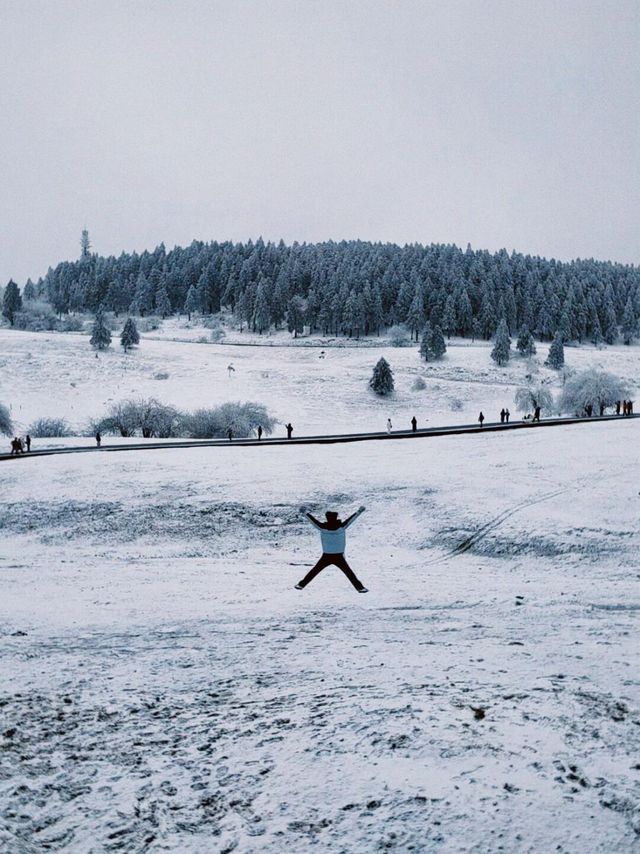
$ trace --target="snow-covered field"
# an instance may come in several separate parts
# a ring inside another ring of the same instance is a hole
[[[144,336],[139,349],[125,356],[118,346],[98,356],[90,349],[87,336],[79,334],[14,332],[0,329],[0,402],[10,405],[13,418],[23,433],[34,419],[45,416],[64,417],[77,432],[82,432],[90,418],[103,415],[110,403],[130,397],[152,397],[186,410],[235,400],[263,402],[280,422],[276,433],[284,435],[284,424],[291,420],[295,435],[384,429],[389,416],[397,429],[408,429],[411,416],[416,415],[420,426],[475,422],[481,409],[489,421],[497,420],[504,405],[516,416],[513,394],[532,370],[531,363],[515,355],[506,368],[496,368],[489,356],[491,344],[460,339],[451,341],[445,361],[427,364],[420,359],[416,345],[405,348],[363,346],[331,348],[310,347],[304,339],[296,346],[287,335],[274,338],[291,346],[269,346],[265,337],[261,346],[233,346],[170,340],[195,329],[182,329],[186,322],[173,320],[151,338]],[[598,364],[626,378],[632,387],[638,382],[638,348],[619,346],[600,350],[589,346],[566,349],[566,363],[575,370]],[[382,354],[395,372],[396,390],[393,400],[378,398],[366,388],[374,365]],[[556,391],[560,389],[561,375],[542,366],[549,347],[539,344],[535,377],[548,380]],[[414,390],[412,386],[417,377],[425,378],[425,390]],[[259,341],[258,335],[245,338],[249,341]],[[208,332],[200,326],[195,332]]]
[[[640,843],[640,710],[638,629],[640,564],[638,421],[621,421],[545,430],[339,446],[227,447],[51,457],[0,464],[0,646],[0,850],[10,852],[279,852],[284,851],[605,852],[634,850]],[[100,412],[108,398],[150,394],[188,408],[229,399],[258,399],[301,432],[366,428],[415,415],[439,422],[475,419],[476,409],[509,404],[524,365],[516,362],[503,372],[490,366],[487,345],[451,347],[448,361],[435,367],[418,363],[415,350],[331,350],[322,361],[315,350],[219,347],[148,339],[131,358],[114,352],[95,360],[82,337],[0,332],[0,357],[5,363],[0,397],[24,425],[39,415],[66,415],[74,424]],[[328,568],[302,593],[292,588],[320,553],[317,534],[302,518],[299,507],[350,513],[362,503],[368,510],[349,531],[347,557],[371,592],[359,596],[336,568]],[[566,350],[573,367],[599,362],[633,379],[636,348]],[[399,390],[391,408],[361,390],[380,351],[394,366]],[[412,377],[431,374],[426,391],[411,392]],[[465,402],[461,413],[449,409],[454,394]]]

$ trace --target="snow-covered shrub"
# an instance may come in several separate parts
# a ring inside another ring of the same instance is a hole
[[[404,325],[396,324],[389,329],[388,333],[391,345],[395,347],[403,347],[410,346],[412,342],[408,331]]]
[[[136,323],[139,333],[144,333],[159,329],[161,325],[162,320],[156,316],[149,316],[145,317],[140,317]]]
[[[154,379],[157,380],[167,380],[170,376],[168,372],[164,371],[161,371],[154,374]]]
[[[199,409],[192,413],[185,413],[179,420],[178,430],[180,435],[188,438],[201,439],[226,438],[230,427],[235,438],[244,438],[250,436],[260,425],[267,436],[272,433],[276,420],[269,415],[263,405],[251,402],[245,403],[227,403],[213,409]]]
[[[66,420],[61,418],[45,418],[38,419],[32,423],[28,429],[28,433],[35,438],[67,437],[73,434]]]
[[[542,384],[522,386],[516,390],[515,399],[516,406],[520,411],[529,412],[539,407],[543,411],[549,412],[553,410],[554,405],[553,398],[547,387]]]
[[[463,402],[460,398],[452,398],[449,405],[452,411],[462,411],[464,407]]]
[[[581,416],[587,407],[591,407],[598,413],[601,406],[605,408],[615,405],[617,401],[625,399],[629,396],[628,386],[621,378],[602,370],[592,368],[575,374],[567,379],[562,392],[559,403],[559,411]]]
[[[13,431],[13,425],[9,410],[4,404],[0,403],[0,434],[7,435],[12,435]]]
[[[68,315],[59,322],[59,328],[65,332],[79,332],[84,330],[84,322],[82,317],[78,315]]]
[[[51,331],[59,327],[59,323],[49,304],[44,302],[28,302],[25,307],[18,311],[13,315],[13,325],[15,329],[30,331]]]
[[[412,390],[419,391],[426,389],[426,383],[423,377],[419,376],[414,379],[412,386]]]
[[[126,400],[113,404],[105,417],[96,421],[92,425],[92,432],[98,430],[102,433],[119,435],[123,437],[129,437],[134,436],[138,433],[145,438],[167,438],[178,435],[176,431],[180,418],[180,414],[176,408],[161,403],[153,398],[148,399]]]

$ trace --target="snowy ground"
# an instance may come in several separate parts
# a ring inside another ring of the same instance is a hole
[[[640,703],[637,632],[640,609],[638,421],[558,429],[330,447],[212,448],[46,458],[0,466],[0,569],[3,593],[0,609],[0,850],[9,852],[277,852],[286,851],[605,852],[634,850],[640,843]],[[357,595],[340,572],[329,567],[302,593],[291,589],[319,552],[316,533],[300,519],[303,502],[319,513],[332,506],[346,514],[363,502],[369,510],[349,532],[348,558],[371,592]],[[291,370],[291,388],[274,397],[278,407],[294,400],[310,422],[317,411],[305,372],[316,377],[317,355],[294,352],[288,362],[250,361],[234,352],[237,385],[260,390],[263,369],[275,385]],[[213,400],[224,393],[228,355],[210,345],[179,345],[194,348],[168,368],[184,406],[210,388]],[[91,398],[89,379],[77,393],[84,412],[104,393],[149,393],[167,342],[145,342],[120,388],[121,355],[100,359],[105,385]],[[349,392],[370,369],[371,353],[329,354],[346,386],[324,417],[335,427],[387,417],[375,402],[349,407]],[[55,343],[45,358],[48,336],[36,336],[42,347],[21,343],[10,351],[25,372],[17,398],[26,418],[34,416],[37,374],[27,363],[56,357]],[[79,339],[77,354],[60,365],[60,390],[87,370],[86,340]],[[402,387],[416,367],[411,351],[393,351]],[[443,372],[458,366],[474,348],[459,348]],[[40,389],[52,415],[61,393]]]
[[[640,510],[637,422],[620,422],[538,431],[327,447],[206,448],[26,460],[0,467],[0,645],[0,851],[142,852],[417,851],[618,851],[640,846],[640,704],[638,654]],[[444,362],[425,366],[413,348],[361,346],[327,350],[302,345],[230,347],[197,342],[207,331],[172,320],[127,357],[115,349],[96,358],[83,335],[0,332],[0,401],[9,404],[22,432],[37,416],[63,416],[78,430],[116,399],[150,395],[188,410],[229,400],[258,400],[297,434],[382,429],[388,416],[401,429],[415,413],[421,426],[474,421],[480,408],[491,421],[505,404],[515,413],[512,394],[533,366],[516,357],[504,370],[491,364],[488,345],[453,340]],[[299,505],[350,512],[363,502],[369,510],[350,532],[348,556],[371,593],[356,595],[337,569],[327,568],[303,594],[291,589],[319,553],[316,533],[300,518]],[[569,367],[602,366],[637,382],[637,348],[566,348]],[[365,388],[373,365],[384,354],[395,370],[397,394],[385,402]],[[561,377],[537,364],[538,375],[560,388]],[[425,377],[426,390],[411,390],[417,376]]]

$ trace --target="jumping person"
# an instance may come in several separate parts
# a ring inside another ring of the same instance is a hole
[[[411,420],[412,431],[415,432],[417,432],[417,421],[414,415]]]
[[[287,438],[291,440],[292,436],[293,428],[291,423],[286,424],[287,436]]]
[[[335,565],[343,572],[358,592],[365,593],[369,591],[360,581],[349,566],[344,555],[346,543],[345,529],[350,525],[364,512],[366,507],[362,506],[344,522],[338,518],[338,513],[334,511],[325,512],[326,522],[321,522],[301,507],[301,509],[310,521],[320,532],[323,553],[315,565],[299,583],[295,585],[295,589],[302,590],[325,568],[330,565]]]
[[[483,423],[485,419],[485,417],[482,411],[480,411],[478,419],[481,429],[483,427]]]

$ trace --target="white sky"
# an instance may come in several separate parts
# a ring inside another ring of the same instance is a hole
[[[95,251],[106,254],[214,239],[283,238],[288,242],[357,238],[398,242],[449,242],[494,250],[501,247],[561,258],[596,257],[640,263],[640,2],[636,0],[436,0],[227,0],[76,0],[0,0],[0,185],[2,192],[0,231],[0,282],[44,274],[48,266],[79,254],[80,230],[87,225]]]

